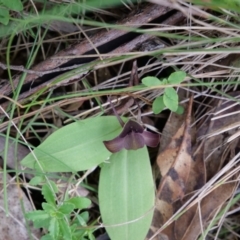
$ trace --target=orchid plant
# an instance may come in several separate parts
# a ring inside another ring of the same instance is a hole
[[[146,130],[141,123],[139,113],[136,120],[120,117],[112,106],[116,116],[102,116],[80,120],[59,129],[52,134],[31,153],[22,160],[22,165],[36,170],[36,177],[40,172],[42,177],[48,172],[70,172],[75,173],[77,177],[80,171],[92,171],[99,165],[101,169],[98,190],[99,204],[102,222],[112,240],[120,240],[125,239],[132,240],[145,238],[152,220],[155,201],[155,190],[148,151],[146,146],[155,147],[159,144],[159,135]],[[168,106],[169,95],[166,96],[165,106]],[[147,86],[149,85],[149,79],[142,82]],[[55,232],[50,229],[50,236],[54,236]],[[182,80],[184,75],[180,72],[181,78]],[[163,84],[158,79],[157,84]]]

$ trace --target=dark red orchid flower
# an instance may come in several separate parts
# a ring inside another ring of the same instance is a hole
[[[124,126],[122,131],[119,136],[111,140],[103,142],[105,146],[110,152],[115,153],[121,150],[122,149],[132,150],[136,150],[145,146],[146,145],[150,147],[156,147],[159,143],[159,135],[157,134],[146,131],[140,124],[135,121],[131,120],[129,120]]]
[[[105,146],[110,152],[114,153],[118,152],[123,149],[132,150],[136,150],[145,146],[145,145],[151,147],[156,147],[159,143],[160,139],[158,134],[146,131],[138,122],[131,120],[130,120],[125,124],[115,109],[111,101],[110,97],[109,96],[109,101],[112,108],[116,117],[123,128],[122,132],[115,138],[111,140],[107,141],[103,141],[103,142]],[[138,83],[139,81],[138,76],[137,63],[138,62],[134,61],[130,80],[130,84],[131,86],[133,82]],[[141,116],[140,112],[140,108],[138,104],[138,119],[139,121]]]

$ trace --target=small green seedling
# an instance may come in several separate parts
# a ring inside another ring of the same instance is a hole
[[[57,204],[55,200],[56,199],[55,195],[58,191],[57,187],[54,182],[50,181],[50,185],[48,184],[43,185],[42,189],[42,193],[46,201],[42,205],[43,210],[37,210],[26,213],[26,219],[33,221],[34,227],[37,228],[42,228],[47,230],[47,234],[40,239],[43,240],[49,240],[72,239],[74,240],[85,239],[91,234],[93,239],[92,231],[90,234],[89,230],[82,229],[81,226],[86,227],[89,220],[88,212],[83,212],[80,214],[73,210],[81,210],[90,206],[91,202],[88,198],[80,197],[74,197]]]
[[[153,110],[154,113],[157,114],[161,112],[165,107],[169,108],[171,111],[176,112],[180,114],[184,111],[183,110],[181,106],[179,106],[178,95],[176,91],[173,87],[166,87],[162,96],[157,97],[154,101],[152,106]],[[165,78],[161,80],[156,77],[146,77],[142,79],[142,83],[146,86],[151,87],[165,85],[174,84],[178,84],[182,82],[185,78],[186,77],[186,73],[182,71],[177,71],[173,73],[167,78]]]

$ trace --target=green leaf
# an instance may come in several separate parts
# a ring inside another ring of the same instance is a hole
[[[162,84],[165,85],[169,84],[168,80],[165,78],[163,79],[162,80]]]
[[[88,208],[90,206],[91,202],[88,198],[80,197],[74,197],[70,199],[66,201],[66,202],[74,204],[75,208],[81,209],[86,208]]]
[[[21,1],[22,0],[1,0],[2,4],[11,10],[18,11],[22,11],[23,9],[23,5]]]
[[[177,110],[176,113],[180,115],[182,115],[184,112],[184,107],[180,105],[179,105]]]
[[[70,203],[66,203],[66,202],[62,204],[58,209],[58,211],[64,214],[69,214],[73,211],[75,207],[74,204]]]
[[[51,187],[47,184],[43,185],[42,189],[42,193],[44,197],[44,198],[46,201],[47,202],[52,205],[56,206],[55,195],[54,193],[57,193],[57,188],[55,184],[55,182],[54,184],[51,180],[50,182],[52,187],[50,188]]]
[[[178,95],[174,88],[170,87],[169,87],[165,89],[163,97],[163,101],[167,108],[168,108],[172,111],[175,112],[178,108]]]
[[[40,210],[35,210],[37,211],[32,211],[25,214],[26,218],[34,222],[35,221],[42,221],[40,220],[44,221],[49,218],[49,214],[44,211]]]
[[[157,97],[154,101],[152,106],[154,114],[157,114],[161,112],[165,107],[164,101],[163,100],[163,96],[158,96],[160,97]]]
[[[30,185],[35,186],[39,184],[44,180],[45,180],[43,176],[36,176],[32,178],[29,183]]]
[[[148,154],[147,148],[146,147],[136,150],[121,150],[121,151],[111,155],[110,159],[110,163],[105,163],[101,170],[99,188],[99,203],[102,219],[110,238],[114,240],[121,240],[125,239],[129,240],[144,239],[149,229],[152,220],[155,194],[154,193],[154,186],[152,176],[151,166]]]
[[[86,222],[88,221],[84,221],[86,220],[80,215],[77,215],[75,221],[76,223],[77,221],[78,225],[83,226],[87,226]]]
[[[41,145],[34,149],[35,154],[44,171],[49,172],[73,172],[85,170],[95,167],[108,158],[112,154],[104,147],[103,141],[111,139],[118,135],[122,129],[116,117],[112,116],[102,116],[104,117],[99,117],[82,120],[68,125],[58,130],[48,137]],[[31,153],[22,160],[21,164],[30,168],[39,168],[35,159]]]
[[[9,21],[9,10],[8,10],[4,8],[0,8],[0,23],[5,24],[3,25],[7,25]]]
[[[52,218],[50,222],[49,229],[48,228],[50,235],[51,235],[53,239],[57,239],[57,238],[59,234],[59,224],[57,219],[53,218]]]
[[[42,208],[45,209],[43,210],[49,214],[55,213],[57,211],[56,207],[55,207],[52,205],[48,203],[43,202],[42,204]]]
[[[68,223],[62,219],[63,220],[59,220],[59,225],[64,239],[67,240],[72,239],[72,235],[70,227]]]
[[[187,74],[183,71],[177,71],[173,73],[168,77],[168,82],[171,84],[176,84],[180,83],[185,79],[186,75]]]
[[[41,240],[54,240],[50,234],[48,234],[43,236],[42,235]]]
[[[64,214],[62,212],[58,211],[55,212],[51,214],[53,215],[51,215],[52,217],[57,219],[60,220],[64,218]]]
[[[43,228],[48,229],[49,228],[50,220],[51,220],[50,216],[48,216],[50,217],[45,220],[38,220],[34,221],[34,227],[37,228]]]
[[[142,82],[144,85],[149,87],[162,85],[162,82],[156,77],[149,76],[147,77],[146,77],[142,79]]]
[[[90,231],[89,230],[88,235],[89,240],[95,240],[95,238],[92,231]]]
[[[89,212],[87,211],[83,212],[81,214],[77,215],[76,216],[75,222],[79,225],[80,224],[82,226],[87,226],[87,222],[89,221]]]

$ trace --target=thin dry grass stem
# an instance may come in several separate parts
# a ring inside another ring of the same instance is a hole
[[[236,123],[231,124],[227,126],[223,126],[223,127],[215,131],[200,137],[199,140],[201,140],[209,138],[220,134],[228,131],[238,127],[240,126],[240,122],[236,122]]]
[[[37,15],[39,15],[38,11],[33,1],[31,0],[30,1]]]
[[[81,32],[85,37],[93,48],[97,54],[95,54],[95,57],[99,57],[102,61],[103,59],[102,54],[100,53],[91,40],[88,36],[88,35],[80,25],[77,25]],[[87,56],[91,57],[88,55],[87,55]],[[81,55],[80,57],[82,57]]]
[[[71,190],[69,190],[69,194],[77,193],[78,192],[77,190],[80,185],[84,180],[85,179],[90,175],[88,174],[90,174],[98,167],[96,166],[86,171],[81,178],[79,178],[77,182]]]
[[[236,103],[233,103],[226,107],[221,109],[222,110],[216,111],[218,112],[213,113],[213,115],[217,115],[235,106],[239,105],[239,102],[234,102]],[[217,117],[213,117],[211,120],[213,121],[220,118],[227,116],[229,115],[221,115]],[[239,101],[240,100],[238,96],[235,98]],[[226,104],[228,101],[227,99]]]
[[[69,99],[65,99],[61,101],[53,103],[50,105],[44,107],[39,110],[40,109],[35,110],[31,112],[26,113],[23,115],[16,117],[11,120],[12,121],[16,124],[18,122],[23,118],[27,119],[28,118],[35,115],[41,113],[39,112],[43,113],[47,114],[47,113],[51,112],[54,107],[64,106],[73,103],[77,101],[75,100],[82,101],[88,100],[92,98],[92,96],[90,97],[82,97]],[[7,127],[10,122],[11,121],[6,121],[2,123],[1,122],[0,127],[1,131],[2,131]],[[38,103],[41,104],[41,102]],[[24,109],[24,106],[23,107]]]
[[[4,99],[6,99],[16,105],[21,108],[23,108],[25,107],[16,101],[4,95],[0,94],[0,97]]]
[[[225,212],[223,214],[220,219],[218,223],[218,227],[217,232],[214,239],[218,239],[215,237],[219,236],[220,232],[220,231],[223,227],[223,225],[225,225],[227,217],[228,211],[227,213],[228,209],[226,208]],[[236,179],[237,184],[236,185],[234,193],[238,187],[239,183],[239,171],[238,173],[238,179]],[[234,195],[233,193],[230,199],[229,199],[227,204],[224,205],[228,206],[226,205],[230,203],[231,203],[232,199],[233,201]],[[213,217],[214,220],[217,217]],[[217,210],[216,215],[218,212]],[[233,234],[233,231],[232,232]]]
[[[227,139],[227,143],[229,143],[236,139],[238,139],[240,135],[240,131],[237,131],[237,132]]]

